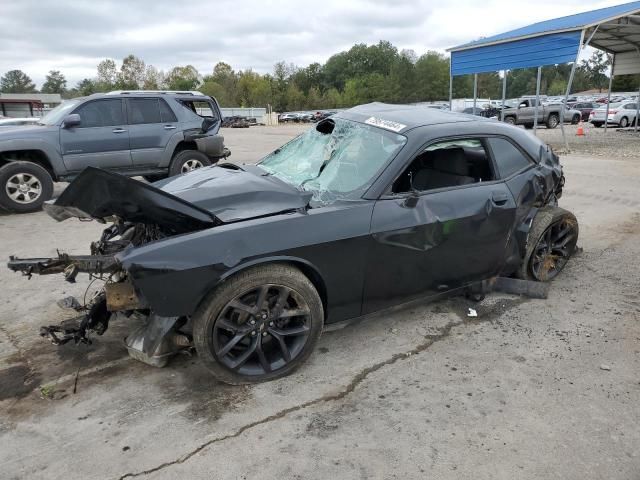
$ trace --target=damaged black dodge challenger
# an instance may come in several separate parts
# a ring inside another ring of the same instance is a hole
[[[103,280],[104,286],[87,305],[69,302],[82,313],[78,320],[41,329],[55,343],[87,341],[90,333],[102,334],[114,318],[143,318],[142,324],[124,341],[133,357],[160,366],[176,351],[193,348],[217,379],[234,384],[264,381],[288,374],[308,358],[326,325],[356,318],[413,300],[434,298],[453,293],[480,293],[493,278],[514,277],[540,282],[551,280],[561,271],[576,248],[578,224],[573,214],[558,207],[564,180],[558,157],[545,145],[526,131],[495,121],[419,107],[373,103],[348,110],[324,120],[253,165],[219,164],[150,185],[93,168],[86,169],[55,202],[44,206],[48,214],[58,221],[76,217],[110,224],[85,257],[60,253],[56,258],[9,259],[9,268],[27,275],[61,273],[70,282],[81,272]]]

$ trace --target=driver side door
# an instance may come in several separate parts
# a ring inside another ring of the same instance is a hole
[[[474,177],[474,182],[412,192],[391,193],[378,200],[374,208],[371,224],[372,245],[369,252],[363,302],[363,314],[374,312],[390,306],[452,290],[497,275],[505,262],[507,244],[515,224],[516,203],[505,182],[489,179],[480,181]],[[485,150],[485,157],[472,158],[468,161],[491,162],[489,155]],[[469,175],[477,175],[470,170]]]
[[[80,115],[81,123],[77,126],[68,128],[60,127],[60,143],[64,164],[69,172],[79,172],[89,166],[110,169],[126,168],[132,165],[130,152],[129,133],[124,110],[123,100],[118,98],[112,99],[98,99],[85,102],[71,113]]]

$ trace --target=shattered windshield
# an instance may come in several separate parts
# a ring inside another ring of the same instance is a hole
[[[341,199],[350,199],[359,198],[373,182],[381,171],[406,143],[406,137],[383,129],[337,118],[325,120],[264,158],[258,166],[282,180],[299,188],[313,193],[313,200],[325,204]]]

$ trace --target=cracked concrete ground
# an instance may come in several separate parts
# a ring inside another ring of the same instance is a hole
[[[317,350],[305,366],[288,378],[252,387],[231,387],[215,383],[193,357],[178,357],[165,369],[157,370],[129,359],[121,341],[131,326],[121,321],[91,346],[56,348],[37,338],[37,326],[60,321],[64,315],[52,302],[68,294],[81,297],[88,283],[66,284],[53,276],[27,280],[0,268],[0,461],[3,478],[159,479],[192,478],[249,479],[392,478],[511,479],[515,478],[610,479],[640,478],[640,275],[638,259],[640,234],[640,158],[563,157],[568,183],[561,204],[576,213],[581,225],[581,253],[552,285],[548,301],[493,294],[477,306],[479,318],[466,317],[467,302],[459,298],[405,308],[323,335]],[[56,223],[41,213],[20,216],[0,215],[0,256],[53,254],[59,245],[80,254],[102,229],[98,225],[75,222]],[[225,131],[236,161],[253,161],[252,148],[264,154],[301,129],[293,127]]]

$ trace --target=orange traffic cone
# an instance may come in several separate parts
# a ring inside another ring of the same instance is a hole
[[[578,125],[576,136],[585,136],[585,134],[582,120],[581,120]]]

